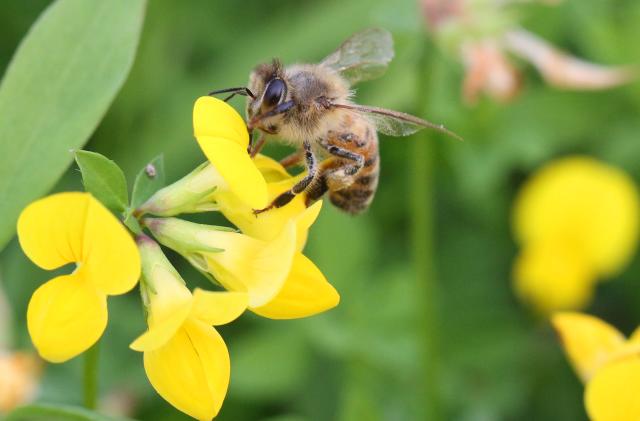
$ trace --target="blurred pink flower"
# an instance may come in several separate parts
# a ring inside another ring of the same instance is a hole
[[[515,55],[529,62],[536,67],[546,81],[551,85],[565,89],[588,90],[606,89],[630,82],[638,75],[638,69],[631,66],[606,66],[592,63],[572,56],[559,50],[544,40],[529,32],[520,29],[511,31],[505,34],[504,40],[506,48]]]
[[[635,79],[639,72],[637,67],[629,66],[608,66],[592,63],[573,56],[560,50],[534,34],[520,28],[507,7],[515,3],[522,3],[528,0],[422,0],[421,5],[424,17],[429,29],[445,47],[452,49],[464,65],[466,70],[463,86],[463,96],[466,102],[471,104],[475,103],[481,93],[501,102],[509,101],[519,92],[521,85],[521,74],[508,57],[509,53],[532,64],[540,73],[548,84],[561,89],[574,90],[591,90],[606,89],[627,83]],[[550,5],[555,5],[562,0],[537,0]]]
[[[519,91],[521,84],[521,75],[508,60],[498,42],[492,39],[487,39],[477,42],[468,42],[462,46],[462,60],[466,68],[466,72],[463,84],[463,96],[467,103],[473,104],[477,101],[479,94],[483,92],[501,102],[506,102],[512,99]]]
[[[40,377],[42,363],[33,353],[23,352],[12,352],[8,350],[8,343],[10,338],[11,324],[10,311],[8,303],[0,284],[0,414],[8,412],[14,408],[30,401],[34,398],[37,391]]]
[[[0,413],[8,412],[16,407],[29,402],[34,399],[38,388],[41,370],[41,362],[34,354],[25,352],[6,352],[0,352]]]

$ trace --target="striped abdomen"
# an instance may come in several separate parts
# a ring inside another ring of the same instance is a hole
[[[350,151],[363,157],[363,165],[354,175],[349,175],[349,168],[353,168],[354,162],[343,158],[337,159],[333,166],[335,169],[326,171],[326,178],[331,202],[337,207],[351,214],[359,214],[366,210],[372,202],[377,188],[380,168],[378,148],[378,140],[376,131],[368,121],[362,119],[345,128],[347,131],[330,136],[329,143]]]

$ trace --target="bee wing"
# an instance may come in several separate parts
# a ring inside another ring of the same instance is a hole
[[[433,129],[446,134],[459,140],[464,140],[460,136],[444,127],[443,125],[430,122],[406,113],[377,107],[354,104],[332,104],[334,107],[346,109],[363,114],[375,124],[377,131],[390,136],[407,136],[425,128]]]
[[[338,72],[352,84],[362,81],[377,78],[383,74],[394,55],[392,35],[387,31],[379,28],[370,28],[353,35],[348,39],[335,51],[320,63]]]

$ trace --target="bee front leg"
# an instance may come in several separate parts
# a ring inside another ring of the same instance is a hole
[[[303,145],[304,149],[304,156],[308,172],[306,176],[297,183],[289,190],[281,194],[274,199],[270,205],[263,209],[255,210],[253,212],[257,217],[257,215],[273,208],[279,208],[287,204],[297,195],[304,192],[311,184],[318,174],[317,160],[313,152],[309,141],[305,140]]]

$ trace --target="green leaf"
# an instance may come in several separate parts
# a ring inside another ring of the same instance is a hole
[[[79,149],[90,137],[124,82],[133,62],[144,18],[146,0],[121,0],[101,1],[57,0],[45,10],[22,41],[11,61],[0,85],[0,213],[0,250],[13,235],[18,214],[25,206],[51,189],[71,162],[70,149]]]
[[[127,421],[127,418],[115,417],[106,416],[83,408],[63,405],[43,404],[36,404],[32,405],[26,406],[17,409],[7,415],[3,421]]]
[[[165,181],[164,160],[163,155],[160,155],[155,158],[140,171],[137,176],[134,183],[131,201],[131,206],[134,210],[147,201],[155,192],[164,187]]]
[[[80,150],[75,152],[75,159],[81,171],[85,189],[111,210],[115,212],[122,212],[126,209],[128,201],[128,196],[126,180],[124,174],[118,165],[113,161],[98,153]]]

